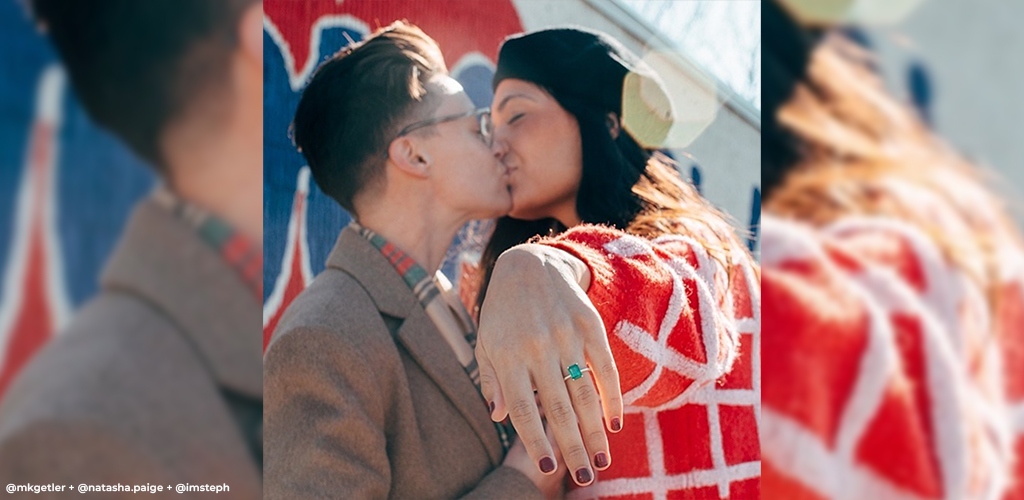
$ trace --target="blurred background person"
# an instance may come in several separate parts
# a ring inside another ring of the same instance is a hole
[[[1,384],[8,384],[0,408],[0,480],[7,483],[229,484],[231,496],[249,498],[260,496],[262,393],[262,366],[258,339],[262,225],[261,213],[262,9],[256,0],[59,1],[40,0],[25,4],[59,56],[59,63],[25,17],[9,11],[2,22],[13,25],[8,46],[25,50],[4,52],[4,82],[29,95],[35,91],[34,107],[14,106],[5,121],[2,174],[6,179],[2,200],[14,220],[4,220],[5,279],[0,316],[4,360]],[[131,216],[110,256],[109,241],[121,228],[113,223],[134,203]],[[101,278],[97,260],[106,260]]]
[[[899,100],[884,85],[877,58],[867,51],[862,31],[831,28],[855,21],[889,20],[908,10],[906,3],[853,9],[845,2],[765,1],[765,137],[762,148],[766,219],[762,241],[764,333],[762,407],[763,494],[768,498],[1020,498],[1024,491],[1021,468],[1024,337],[1024,245],[1003,201],[988,184],[986,172],[952,149],[927,126],[930,99]]]

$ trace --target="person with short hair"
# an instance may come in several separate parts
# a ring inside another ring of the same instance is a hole
[[[336,53],[318,68],[299,101],[292,128],[295,143],[307,160],[312,176],[320,188],[354,216],[354,222],[342,230],[321,274],[293,300],[272,335],[265,354],[265,498],[532,498],[560,496],[562,475],[544,475],[533,466],[523,447],[503,424],[492,422],[478,387],[479,372],[474,357],[475,325],[439,268],[456,232],[469,221],[500,216],[510,209],[506,170],[491,149],[489,114],[475,108],[460,84],[449,76],[438,45],[417,27],[397,22]]]

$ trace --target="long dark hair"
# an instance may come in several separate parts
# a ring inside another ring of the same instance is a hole
[[[582,174],[576,202],[577,215],[585,223],[607,225],[639,236],[653,238],[664,234],[699,233],[698,239],[707,245],[712,256],[723,262],[728,260],[728,248],[742,248],[725,216],[699,195],[691,185],[680,178],[671,159],[660,152],[645,149],[624,129],[614,138],[607,122],[609,112],[581,99],[544,89],[578,122],[582,148]],[[476,305],[477,315],[484,300],[495,262],[500,254],[512,247],[540,236],[551,236],[566,230],[565,226],[551,218],[528,221],[505,216],[499,219],[483,252],[480,265],[482,271]]]

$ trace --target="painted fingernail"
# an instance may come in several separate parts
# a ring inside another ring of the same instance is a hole
[[[554,460],[550,457],[544,456],[539,462],[539,466],[541,471],[546,474],[551,472],[555,470],[555,464]]]
[[[592,480],[592,475],[591,471],[587,468],[581,468],[576,471],[575,475],[577,483],[581,485],[585,485],[589,484]]]
[[[613,417],[611,421],[611,428],[613,432],[617,432],[621,430],[621,422],[619,418],[620,417]]]
[[[595,466],[599,469],[603,469],[609,466],[608,455],[604,452],[598,452],[594,457],[594,462]]]
[[[490,401],[489,404],[489,409],[490,413],[493,413],[495,409],[496,404],[492,401]]]

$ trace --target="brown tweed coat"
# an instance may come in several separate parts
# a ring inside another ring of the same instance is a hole
[[[11,387],[0,407],[0,484],[123,484],[128,485],[227,484],[230,490],[217,498],[257,498],[261,497],[259,418],[262,402],[261,305],[235,271],[188,225],[146,199],[136,208],[102,278],[100,292],[77,313],[70,325],[33,359]],[[131,493],[93,493],[96,498],[138,498]],[[34,498],[68,498],[67,491],[30,496]]]
[[[291,305],[279,324],[265,355],[265,499],[302,498],[539,498],[541,494],[522,473],[501,465],[502,448],[482,397],[407,285],[380,252],[350,227],[342,231],[323,271]]]

